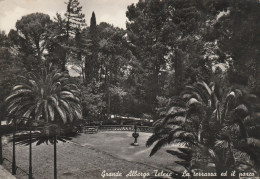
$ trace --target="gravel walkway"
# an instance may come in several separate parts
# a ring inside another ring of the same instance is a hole
[[[132,172],[131,179],[140,178],[144,178],[139,174],[148,175],[146,174],[154,175],[156,170],[161,173],[162,169],[153,164],[145,163],[141,161],[131,160],[124,158],[124,153],[121,155],[117,155],[112,151],[113,147],[124,150],[124,146],[118,141],[116,146],[104,145],[108,148],[97,146],[92,140],[87,140],[91,143],[84,143],[84,139],[93,138],[95,134],[86,136],[83,135],[71,142],[61,143],[57,143],[57,155],[58,179],[96,179],[103,178],[104,174],[107,176],[104,178],[126,178],[126,175]],[[33,145],[33,174],[35,179],[49,179],[53,178],[53,145],[43,144],[39,146]],[[16,177],[19,179],[28,179],[29,153],[29,146],[16,145],[16,160],[18,168]],[[12,144],[9,143],[4,146],[3,155],[9,160],[5,160],[4,165],[7,170],[11,171],[11,163],[9,162],[12,158]],[[101,139],[100,143],[106,144],[108,138],[101,138],[105,135],[109,136],[112,134],[103,134],[101,132],[99,138]],[[109,173],[121,173],[123,176],[115,177],[108,177]],[[138,156],[143,155],[143,153],[140,149]],[[116,137],[112,135],[111,137],[116,141]],[[167,173],[166,168],[163,173]],[[127,146],[129,146],[128,142]]]
[[[0,166],[0,179],[16,179],[16,177],[15,177],[1,165]]]

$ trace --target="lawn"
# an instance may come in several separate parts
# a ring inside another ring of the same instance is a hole
[[[111,132],[99,132],[96,134],[83,134],[66,143],[59,142],[57,146],[58,174],[58,178],[67,178],[71,179],[82,178],[89,178],[93,179],[98,178],[102,178],[101,174],[105,169],[106,173],[113,172],[121,172],[123,177],[116,177],[119,178],[124,178],[132,170],[137,170],[138,172],[154,174],[154,170],[157,170],[166,172],[172,168],[182,170],[173,162],[177,159],[166,153],[165,150],[176,147],[174,145],[166,147],[156,153],[153,157],[149,157],[149,154],[152,148],[146,148],[145,143],[151,134],[147,133],[140,133],[140,137],[138,139],[139,146],[132,146],[131,144],[134,140],[131,132],[109,131]],[[33,148],[33,174],[36,179],[46,179],[53,178],[53,145],[43,144],[37,147],[34,143]],[[17,179],[29,178],[26,172],[28,173],[29,146],[25,146],[17,145],[16,150],[16,161],[19,168],[17,171]],[[4,145],[4,157],[11,161],[12,157],[12,144],[10,143]],[[5,160],[5,167],[9,170],[11,170],[11,163]],[[105,177],[109,179],[114,177]],[[130,177],[133,178],[141,178],[139,177]]]

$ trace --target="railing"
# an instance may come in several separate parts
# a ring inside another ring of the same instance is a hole
[[[89,131],[89,129],[93,131],[94,128],[96,132],[100,130],[101,131],[134,131],[134,126],[132,125],[103,125],[101,126],[84,126],[79,128],[82,130],[77,130],[81,132],[88,133]],[[137,132],[145,132],[152,133],[153,131],[153,127],[145,126],[137,126]],[[12,127],[8,126],[1,126],[1,130],[2,134],[10,134],[12,131]],[[21,132],[24,131],[28,131],[28,128],[26,127],[20,127],[16,130]]]
[[[98,127],[91,126],[87,127],[89,126],[85,126],[84,129],[84,133],[88,133],[91,134],[99,132],[98,131]]]
[[[153,127],[145,126],[138,126],[137,128],[141,131],[139,132],[144,132],[153,133],[154,128]]]
[[[101,126],[85,126],[84,125],[83,130],[85,133],[91,128],[95,128],[98,132],[98,130],[103,131],[134,131],[134,126],[132,125],[103,125]],[[137,132],[145,132],[152,133],[153,131],[153,127],[145,126],[137,126]]]
[[[99,129],[105,131],[103,130],[108,131],[133,131],[134,129],[132,125],[103,125],[99,127]]]

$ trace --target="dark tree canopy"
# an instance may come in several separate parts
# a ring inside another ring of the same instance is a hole
[[[98,70],[100,66],[100,63],[98,59],[99,43],[98,45],[99,41],[98,36],[99,36],[97,28],[96,19],[96,17],[94,12],[93,10],[92,15],[90,21],[89,33],[87,39],[88,37],[91,42],[90,51],[91,54],[90,55],[86,57],[85,64],[85,69],[86,83],[88,83],[92,80],[94,80],[98,81]]]
[[[18,34],[25,40],[28,45],[30,44],[36,55],[38,59],[42,58],[43,51],[45,50],[46,44],[49,37],[48,34],[49,34],[48,29],[51,23],[50,16],[46,14],[40,13],[35,13],[25,16],[23,16],[22,19],[17,21],[16,26]]]
[[[8,35],[12,45],[10,46],[16,51],[20,53],[18,54],[22,59],[25,66],[28,70],[37,70],[42,63],[45,58],[47,51],[47,44],[50,37],[50,28],[53,22],[51,20],[49,15],[41,13],[33,13],[28,15],[24,16],[16,22],[16,30],[11,30]]]
[[[231,58],[233,65],[230,69],[230,80],[234,82],[251,86],[255,91],[259,91],[260,87],[259,81],[260,77],[259,75],[260,73],[260,51],[259,53],[260,45],[260,19],[259,21],[260,13],[260,2],[253,0],[248,0],[244,1],[232,1],[226,6],[227,10],[227,15],[221,17],[215,27],[217,30],[220,49],[223,51],[225,59]]]
[[[95,13],[93,10],[90,22],[90,29],[93,29],[94,28],[95,30],[96,26],[96,18]]]

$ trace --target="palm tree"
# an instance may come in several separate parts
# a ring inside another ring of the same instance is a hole
[[[215,170],[218,175],[222,172],[227,171],[231,172],[231,170],[256,172],[257,160],[253,159],[259,159],[258,155],[260,147],[260,141],[256,131],[256,122],[255,113],[258,107],[254,105],[259,102],[258,98],[253,94],[248,95],[241,90],[233,88],[227,88],[225,91],[216,84],[207,85],[205,82],[198,82],[191,86],[187,86],[186,90],[182,96],[184,103],[173,107],[154,124],[154,134],[147,140],[147,146],[150,146],[157,141],[151,152],[151,157],[155,153],[162,147],[172,142],[177,142],[185,144],[186,148],[181,148],[177,151],[169,150],[167,152],[178,157],[183,161],[176,161],[190,172],[196,169],[204,169],[203,162],[199,159],[208,158],[206,164],[210,161],[215,166]]]
[[[0,122],[0,165],[2,165],[3,161],[2,148],[2,132],[1,119]]]
[[[16,122],[21,123],[27,124],[29,120],[23,120],[21,119],[32,117],[34,121],[38,123],[41,130],[41,135],[53,138],[54,150],[54,174],[57,179],[56,160],[56,149],[57,129],[64,127],[67,124],[73,124],[74,120],[82,119],[81,107],[80,102],[80,93],[78,87],[74,83],[69,82],[69,78],[62,73],[61,72],[45,68],[38,74],[29,73],[27,76],[21,77],[20,83],[13,87],[11,94],[6,98],[7,107],[7,111],[10,116],[15,116]],[[14,118],[10,118],[10,122],[14,122]]]

